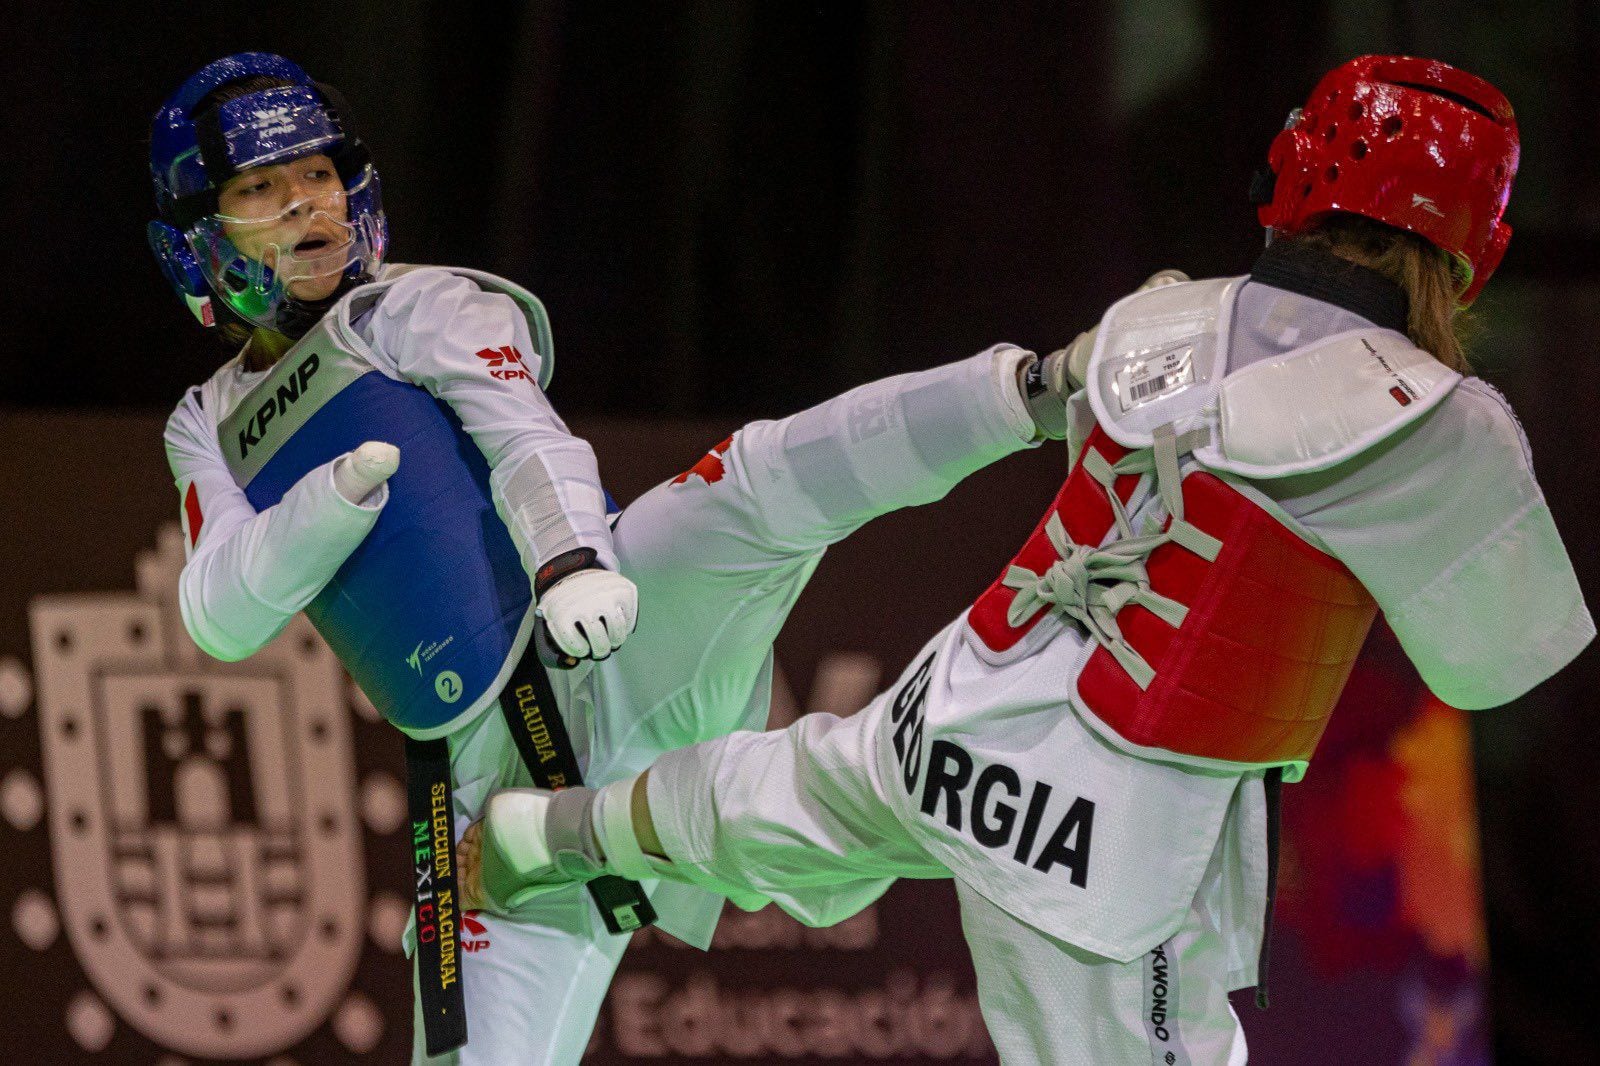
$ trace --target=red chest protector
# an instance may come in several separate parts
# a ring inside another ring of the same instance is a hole
[[[1149,554],[1146,565],[1151,590],[1189,608],[1176,628],[1138,603],[1128,603],[1115,617],[1124,639],[1155,672],[1144,689],[1103,645],[1095,647],[1077,681],[1077,702],[1123,740],[1140,747],[1233,764],[1278,765],[1308,762],[1342,691],[1378,608],[1346,566],[1304,541],[1265,510],[1211,473],[1195,470],[1181,480],[1186,521],[1222,543],[1212,562],[1177,543],[1164,543]],[[1115,522],[1105,490],[1084,468],[1084,458],[1092,449],[1113,464],[1128,454],[1097,425],[1052,506],[1012,564],[1041,575],[1060,559],[1045,530],[1053,514],[1076,545],[1100,545]],[[1044,605],[1014,626],[1006,619],[1018,592],[998,579],[978,598],[967,618],[974,633],[991,651],[1002,652],[1016,645],[1046,614]],[[1141,475],[1124,473],[1111,484],[1121,501],[1131,498]]]

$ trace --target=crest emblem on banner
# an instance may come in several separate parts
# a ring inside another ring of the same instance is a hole
[[[140,558],[140,592],[39,597],[29,609],[57,898],[70,943],[90,981],[119,1016],[152,1040],[176,1051],[210,1058],[272,1055],[303,1039],[327,1019],[351,982],[362,944],[365,907],[361,827],[354,800],[354,759],[342,668],[302,616],[245,663],[221,664],[198,652],[182,626],[175,597],[182,536],[173,530],[163,537],[163,550]]]

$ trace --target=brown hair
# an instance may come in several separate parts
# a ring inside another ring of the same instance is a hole
[[[248,346],[244,355],[245,368],[249,370],[264,369],[277,361],[292,342],[281,335],[236,319],[227,314],[220,314],[222,320],[216,328],[216,335],[220,343],[232,353]],[[268,75],[256,74],[229,81],[211,91],[198,102],[191,113],[197,117],[230,101],[261,91],[293,85],[292,81]]]
[[[1465,269],[1449,254],[1418,235],[1364,217],[1337,213],[1294,239],[1311,243],[1376,272],[1398,285],[1409,299],[1407,333],[1412,342],[1463,375],[1473,372],[1464,348],[1473,324],[1457,303],[1468,281]]]

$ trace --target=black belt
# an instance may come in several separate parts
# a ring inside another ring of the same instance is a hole
[[[1264,784],[1267,823],[1266,827],[1268,860],[1265,909],[1258,959],[1258,971],[1256,989],[1256,1005],[1259,1010],[1268,1009],[1268,972],[1277,883],[1281,832],[1281,795],[1283,771],[1281,767],[1275,767],[1264,773]]]
[[[406,738],[409,813],[412,826],[419,986],[427,1051],[430,1057],[452,1051],[468,1042],[464,995],[459,976],[459,894],[456,883],[456,853],[453,830],[453,797],[448,742],[444,739],[424,741]],[[501,693],[500,706],[521,758],[538,787],[554,791],[581,784],[581,771],[544,666],[535,648],[541,634],[535,633]],[[638,883],[608,874],[586,884],[610,933],[630,932],[656,921],[654,908]]]
[[[459,894],[457,890],[452,788],[448,742],[444,739],[422,741],[407,736],[408,806],[411,821],[415,893],[416,947],[419,988],[428,1056],[442,1055],[468,1042],[464,995],[459,973]]]

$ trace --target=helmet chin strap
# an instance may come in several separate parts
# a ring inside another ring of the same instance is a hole
[[[275,319],[271,325],[253,323],[237,314],[222,301],[218,301],[221,312],[230,321],[254,330],[267,330],[285,337],[291,344],[302,339],[343,296],[356,286],[369,283],[375,278],[364,272],[354,275],[346,274],[332,293],[325,297],[314,300],[302,300],[288,295],[278,306]],[[268,358],[264,365],[251,365],[247,354],[247,370],[260,370],[274,362],[283,353],[279,351]]]
[[[274,329],[298,342],[343,296],[356,286],[375,280],[365,272],[353,275],[346,273],[328,296],[313,300],[302,300],[286,293],[277,313]]]

